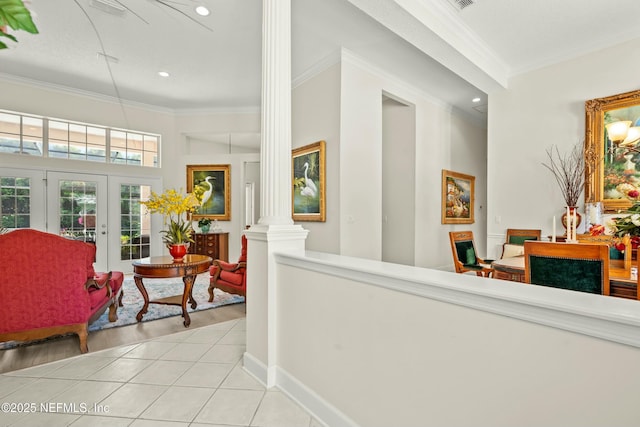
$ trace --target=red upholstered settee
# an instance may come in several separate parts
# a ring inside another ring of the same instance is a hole
[[[0,265],[0,341],[25,341],[72,333],[79,335],[81,353],[87,353],[88,324],[98,318],[109,307],[109,321],[117,320],[117,304],[121,304],[121,286],[124,278],[122,272],[96,273],[93,267],[96,249],[94,245],[31,229],[19,229],[0,236],[0,253],[3,259]]]
[[[210,297],[208,302],[212,302],[214,298],[214,288],[218,288],[229,293],[241,295],[246,297],[246,272],[247,250],[247,239],[243,234],[242,241],[241,254],[237,263],[230,263],[220,260],[214,260],[213,264],[210,268],[210,284],[208,290]]]

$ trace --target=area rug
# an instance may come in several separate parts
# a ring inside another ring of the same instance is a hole
[[[136,286],[132,276],[126,276],[123,285],[123,306],[117,308],[118,320],[114,322],[108,322],[108,310],[98,319],[89,326],[89,332],[98,330],[122,326],[137,323],[136,315],[141,309],[144,303],[142,296]],[[209,280],[209,273],[198,274],[194,284],[192,294],[198,306],[193,310],[188,303],[187,308],[189,313],[196,311],[206,310],[226,305],[241,303],[245,301],[244,297],[227,293],[218,289],[214,289],[214,302],[208,302],[209,296],[208,292]],[[174,278],[170,279],[142,279],[151,300],[182,294],[184,289],[184,285],[181,278]],[[142,320],[144,322],[182,314],[181,307],[168,305],[150,304]]]

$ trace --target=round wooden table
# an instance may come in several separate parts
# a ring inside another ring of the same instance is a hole
[[[134,278],[137,287],[144,299],[144,304],[142,308],[138,313],[136,317],[138,322],[142,321],[143,316],[146,312],[150,303],[156,304],[173,305],[181,306],[184,326],[187,327],[190,325],[190,317],[187,311],[187,301],[191,304],[192,309],[196,308],[197,304],[192,295],[192,289],[197,274],[207,271],[212,262],[212,258],[207,256],[201,255],[188,254],[184,258],[182,262],[173,262],[172,256],[165,256],[144,258],[133,262]],[[150,300],[146,289],[143,283],[143,278],[172,278],[174,277],[182,277],[184,288],[183,294],[155,300]]]

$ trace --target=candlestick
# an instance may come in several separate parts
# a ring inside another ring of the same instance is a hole
[[[574,209],[573,228],[573,239],[571,239],[575,242],[577,242],[577,209],[578,208]]]

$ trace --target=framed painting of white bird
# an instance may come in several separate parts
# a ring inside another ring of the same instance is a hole
[[[319,141],[312,144],[297,148],[292,150],[292,214],[294,221],[314,221],[325,222],[325,141]]]
[[[475,177],[473,176],[447,170],[442,170],[442,224],[470,224],[474,223],[474,195]]]
[[[200,202],[200,206],[197,211],[193,214],[193,220],[197,220],[203,218],[222,220],[227,221],[231,220],[230,188],[230,165],[187,165],[187,193],[193,193]]]

